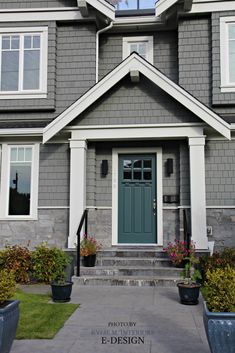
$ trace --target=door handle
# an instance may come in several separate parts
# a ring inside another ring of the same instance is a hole
[[[153,201],[153,209],[154,217],[156,215],[157,205],[156,198],[154,198]]]

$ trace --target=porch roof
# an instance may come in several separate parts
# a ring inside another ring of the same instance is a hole
[[[231,139],[230,125],[217,114],[181,87],[171,80],[160,71],[136,53],[132,53],[129,57],[124,60],[119,65],[96,84],[64,111],[47,126],[43,129],[43,143],[45,143],[65,127],[107,92],[123,78],[128,74],[132,76],[138,72],[143,75],[160,88],[176,100],[206,123],[228,139]]]

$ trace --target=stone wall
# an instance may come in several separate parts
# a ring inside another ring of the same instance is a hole
[[[0,249],[6,245],[13,245],[18,244],[24,246],[28,245],[32,248],[41,243],[45,241],[50,245],[54,245],[63,248],[67,248],[68,226],[69,209],[39,209],[38,214],[38,220],[34,221],[8,221],[8,220],[0,222]]]

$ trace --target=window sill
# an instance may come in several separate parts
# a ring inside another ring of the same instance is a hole
[[[10,92],[5,93],[1,92],[0,95],[0,100],[9,99],[43,99],[47,98],[47,93],[39,92],[41,93],[30,93],[32,92],[26,93],[8,93]]]
[[[1,216],[0,221],[35,221],[39,219],[37,217],[29,216],[8,216],[6,217],[2,217]]]
[[[225,85],[220,87],[221,91],[221,93],[230,93],[235,92],[235,85]]]

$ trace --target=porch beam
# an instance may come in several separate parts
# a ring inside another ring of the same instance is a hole
[[[197,249],[203,250],[208,249],[208,244],[206,224],[206,202],[205,179],[205,136],[199,137],[189,137],[189,148],[190,170],[190,175],[191,209],[191,231],[192,239],[195,243]]]
[[[69,227],[68,248],[74,248],[76,243],[77,239],[76,235],[79,223],[86,205],[86,160],[87,144],[85,140],[74,139],[73,135],[72,133],[72,138],[70,141],[70,206]]]

